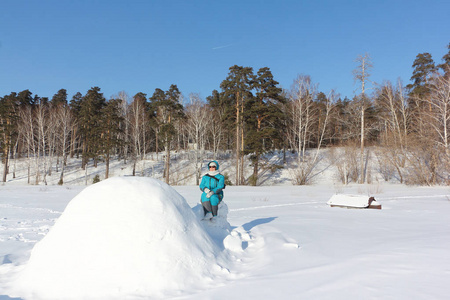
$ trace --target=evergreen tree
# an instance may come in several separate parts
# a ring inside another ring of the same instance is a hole
[[[443,61],[443,63],[437,66],[443,71],[446,76],[450,76],[450,42],[447,47],[447,48],[449,51],[448,53],[444,55],[442,59]]]
[[[434,62],[430,53],[422,53],[417,55],[415,60],[412,66],[414,68],[412,76],[410,80],[414,83],[406,85],[410,91],[410,95],[422,99],[430,92],[428,81],[431,75],[437,70]]]
[[[124,119],[121,113],[121,99],[110,99],[102,109],[102,116],[103,120],[102,124],[103,128],[102,137],[102,151],[105,158],[106,167],[106,171],[105,178],[109,178],[109,170],[110,156],[114,149],[117,149],[123,145],[122,132],[121,124],[123,124]]]
[[[80,126],[80,133],[82,137],[83,147],[83,158],[82,167],[84,168],[90,158],[94,159],[94,166],[97,166],[97,161],[102,149],[101,141],[102,127],[102,110],[106,104],[106,100],[98,87],[92,87],[87,93],[81,102],[79,118]]]
[[[83,100],[83,95],[79,92],[77,92],[72,98],[69,105],[71,108],[77,120],[81,110],[81,104]]]
[[[150,125],[154,130],[155,134],[155,151],[158,156],[160,150],[160,146],[159,142],[161,137],[160,134],[160,129],[164,122],[164,118],[163,111],[159,107],[165,98],[165,92],[157,87],[152,95],[153,96],[149,98],[150,102],[148,106],[148,113]]]
[[[253,87],[256,92],[254,97],[249,98],[246,104],[245,114],[247,133],[246,137],[245,154],[251,154],[250,158],[253,165],[253,174],[250,181],[252,185],[257,185],[260,156],[275,146],[275,142],[281,136],[279,129],[276,125],[277,121],[281,119],[282,115],[277,104],[283,100],[281,96],[282,90],[277,86],[278,82],[273,79],[273,76],[269,68],[265,67],[259,70],[253,82]]]
[[[217,90],[213,90],[211,96],[206,97],[206,99],[208,103],[212,108],[219,107],[221,104],[220,94]]]
[[[9,168],[9,157],[13,145],[17,136],[18,109],[19,102],[17,96],[14,92],[9,95],[0,98],[0,148],[2,155],[2,159],[4,166],[2,182],[6,182],[6,180]]]
[[[32,94],[28,89],[18,93],[16,99],[17,105],[19,105],[21,107],[25,107],[29,105],[33,105],[35,102],[39,97],[35,96],[35,100],[32,96]]]
[[[79,146],[80,148],[79,142],[80,144],[79,137],[79,129],[81,125],[80,123],[79,125],[79,120],[81,108],[81,104],[83,100],[83,95],[79,92],[77,92],[72,98],[69,104],[69,106],[73,115],[74,121],[73,131],[71,135],[71,144],[70,157],[73,157],[76,151],[77,159],[79,156]]]
[[[165,164],[164,175],[166,183],[169,183],[170,174],[169,170],[170,162],[170,151],[171,143],[177,132],[174,123],[178,120],[184,118],[183,106],[180,102],[181,94],[177,86],[172,84],[169,89],[169,90],[163,93],[161,89],[156,89],[151,99],[152,110],[156,112],[156,118],[159,126],[159,135],[163,138],[166,155],[165,160]]]
[[[67,91],[64,89],[60,89],[52,98],[51,100],[52,106],[56,107],[60,105],[65,106],[67,105]]]
[[[245,182],[243,170],[244,164],[244,147],[245,149],[244,140],[244,112],[245,102],[253,96],[251,92],[254,78],[252,67],[244,67],[235,65],[229,68],[229,73],[226,79],[222,82],[220,86],[223,92],[223,98],[226,103],[233,103],[235,111],[234,119],[235,123],[235,130],[236,174],[236,185],[244,184]]]

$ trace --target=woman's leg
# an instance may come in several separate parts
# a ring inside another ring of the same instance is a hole
[[[211,212],[212,214],[213,210],[210,200],[209,202],[209,200],[207,201],[202,202],[202,204],[204,211],[205,216],[207,214],[205,213]]]
[[[210,197],[211,209],[211,211],[213,215],[213,216],[217,216],[218,212],[218,205],[220,201],[219,196],[216,194],[215,194]]]

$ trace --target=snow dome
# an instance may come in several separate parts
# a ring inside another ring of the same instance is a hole
[[[183,197],[167,184],[151,178],[125,177],[115,177],[88,187],[70,201],[64,212],[47,235],[33,247],[30,259],[15,283],[14,288],[20,296],[36,299],[60,299],[64,298],[83,299],[98,298],[115,299],[125,295],[129,297],[176,295],[177,291],[193,288],[200,283],[211,282],[214,277],[227,273],[220,248],[215,244]]]

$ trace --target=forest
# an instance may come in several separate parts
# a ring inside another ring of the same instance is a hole
[[[395,82],[371,83],[370,77],[373,67],[369,54],[359,56],[353,75],[358,87],[358,94],[351,99],[341,97],[333,91],[321,92],[308,75],[299,75],[289,90],[281,89],[267,66],[259,69],[235,65],[229,68],[228,76],[220,83],[220,90],[215,90],[205,99],[194,93],[185,98],[175,83],[168,90],[156,89],[151,96],[141,92],[131,96],[123,91],[107,100],[103,95],[100,87],[93,87],[84,94],[78,92],[70,98],[65,89],[60,89],[51,97],[41,97],[28,90],[13,92],[0,98],[0,147],[2,158],[2,181],[6,182],[11,173],[10,162],[17,159],[26,160],[28,164],[28,184],[46,183],[46,179],[56,165],[60,176],[59,184],[64,184],[64,168],[68,158],[80,157],[82,170],[89,164],[95,168],[100,161],[106,164],[105,178],[109,177],[109,164],[112,159],[135,165],[149,153],[160,153],[165,162],[164,179],[169,184],[171,155],[172,151],[194,151],[198,180],[205,150],[217,154],[225,152],[231,153],[236,172],[232,184],[239,185],[257,185],[264,155],[272,151],[289,152],[296,154],[294,184],[302,185],[310,184],[312,175],[323,149],[337,149],[329,152],[338,171],[341,183],[365,183],[368,179],[366,168],[369,159],[377,163],[386,182],[395,179],[398,183],[420,185],[450,185],[450,179],[450,43],[441,63],[434,62],[430,53],[419,53],[413,63],[410,83]],[[244,160],[250,161],[253,171],[250,177],[244,175]],[[367,87],[369,82],[374,88],[369,91]],[[281,164],[272,168],[283,168]]]

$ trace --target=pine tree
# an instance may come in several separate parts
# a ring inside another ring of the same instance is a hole
[[[102,152],[105,158],[106,167],[106,171],[105,178],[109,178],[109,170],[110,156],[114,149],[117,149],[123,145],[123,141],[122,136],[123,129],[121,127],[124,119],[120,112],[121,108],[121,99],[110,99],[102,109],[102,142]]]
[[[170,151],[171,143],[177,132],[174,123],[178,120],[184,118],[183,106],[180,102],[181,94],[177,86],[172,84],[168,91],[164,92],[160,89],[155,89],[154,95],[150,98],[152,110],[155,112],[155,116],[158,125],[159,135],[163,138],[166,155],[165,160],[165,164],[164,175],[166,183],[169,183],[170,175],[169,169],[170,165]]]
[[[442,59],[443,61],[443,63],[437,66],[443,71],[446,76],[450,76],[450,42],[447,47],[447,48],[449,51],[448,53],[444,55]]]
[[[253,174],[250,181],[252,185],[257,185],[260,156],[275,146],[275,142],[280,136],[279,128],[274,125],[283,117],[279,109],[278,105],[283,99],[281,96],[282,89],[277,87],[278,82],[273,79],[273,76],[269,68],[265,67],[259,70],[253,82],[253,88],[256,92],[254,97],[249,98],[244,114],[245,115],[247,132],[245,150],[244,154],[251,154],[250,158],[253,166]]]
[[[240,185],[245,183],[243,170],[244,164],[244,147],[245,149],[244,140],[244,112],[245,102],[252,97],[251,91],[254,78],[252,67],[244,67],[235,65],[229,68],[229,73],[226,79],[222,82],[220,86],[223,92],[224,100],[229,103],[234,103],[235,113],[234,117],[235,123],[235,130],[236,174],[236,185]]]
[[[9,156],[13,145],[17,136],[18,109],[18,103],[17,94],[13,92],[9,95],[0,98],[0,149],[2,153],[2,158],[4,165],[3,176],[2,181],[6,182],[8,172],[9,168]]]
[[[430,53],[422,53],[417,55],[415,60],[412,66],[414,68],[413,73],[410,80],[414,83],[406,85],[410,92],[410,96],[413,96],[422,99],[430,92],[429,84],[428,82],[431,75],[437,70],[434,62]]]
[[[81,110],[81,104],[83,100],[83,95],[79,92],[77,92],[72,98],[69,105],[71,108],[73,112],[77,119],[79,116],[79,114]]]
[[[17,104],[21,107],[23,107],[34,104],[37,99],[39,99],[39,98],[36,94],[35,98],[32,97],[32,93],[27,89],[18,93],[16,99]]]
[[[84,169],[89,159],[94,159],[94,166],[97,166],[97,161],[102,149],[101,143],[102,125],[102,118],[101,113],[103,108],[106,104],[106,100],[98,87],[92,87],[87,93],[81,102],[79,118],[80,126],[80,133],[82,137],[83,147],[83,157],[82,168]]]
[[[154,129],[155,135],[155,150],[157,157],[160,150],[160,144],[159,142],[161,137],[160,134],[160,130],[164,120],[162,113],[159,108],[160,104],[165,98],[165,92],[157,87],[152,95],[153,96],[149,98],[150,102],[148,106],[148,113],[150,126]]]
[[[72,158],[76,152],[77,159],[79,156],[79,146],[80,148],[79,142],[80,144],[79,137],[79,130],[81,126],[79,122],[80,118],[81,104],[83,100],[83,95],[79,92],[77,92],[72,98],[69,105],[71,112],[73,115],[74,120],[73,129],[71,136],[71,142],[70,157]]]
[[[65,106],[67,105],[67,92],[65,89],[61,89],[52,97],[51,102],[53,107],[56,107],[60,105]]]

